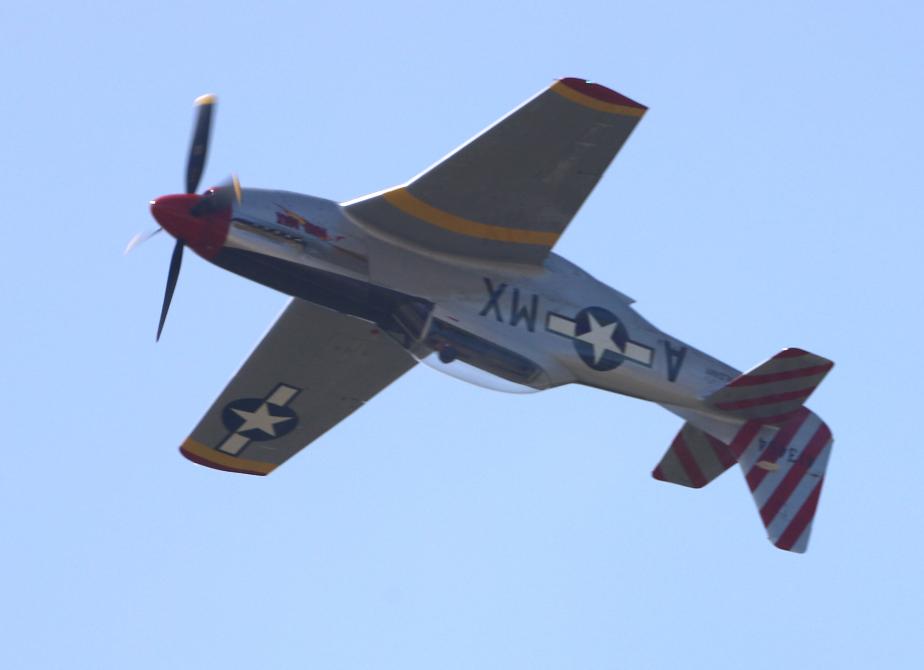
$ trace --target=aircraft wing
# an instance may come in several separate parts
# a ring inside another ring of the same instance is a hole
[[[182,454],[194,462],[221,470],[259,475],[266,475],[353,412],[415,364],[415,360],[399,345],[373,324],[294,298],[180,448]]]
[[[559,80],[405,185],[344,203],[345,211],[366,226],[434,251],[500,261],[537,264],[542,262],[648,108],[603,86],[574,78]]]

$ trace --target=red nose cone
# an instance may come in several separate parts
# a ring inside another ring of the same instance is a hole
[[[207,259],[213,259],[221,249],[227,237],[231,215],[230,206],[224,209],[196,215],[190,211],[200,200],[202,196],[191,194],[176,194],[159,197],[151,202],[151,214],[167,232],[185,243],[197,253]]]

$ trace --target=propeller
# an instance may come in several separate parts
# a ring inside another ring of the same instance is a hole
[[[187,162],[186,177],[186,194],[196,193],[206,163],[213,111],[217,100],[213,94],[197,97],[194,103],[197,109],[197,114]],[[157,342],[160,338],[176,286],[182,261],[184,243],[181,239],[177,239],[171,258],[161,313],[156,338]],[[195,211],[198,205],[189,212],[197,217],[205,212]]]
[[[207,156],[213,110],[217,100],[211,93],[197,98],[194,102],[197,108],[197,116],[187,162],[186,179],[186,193],[191,194],[196,192],[203,172]]]
[[[181,265],[184,245],[183,242],[178,240],[174,248],[169,268],[165,294],[156,337],[156,341],[158,341],[162,332],[178,278]]]
[[[186,165],[185,192],[189,195],[195,194],[205,168],[211,131],[212,118],[217,100],[213,94],[207,94],[195,99],[196,117]],[[230,178],[219,186],[208,189],[202,196],[195,199],[187,214],[194,217],[202,217],[229,209],[235,201],[240,204],[242,197],[241,185],[236,174],[232,174]],[[177,239],[171,258],[156,338],[159,341],[172,300],[179,276],[185,244],[182,238],[185,236],[168,227]],[[124,254],[128,254],[135,248],[164,229],[160,227],[151,232],[136,234],[127,244]],[[152,212],[161,221],[156,213],[159,202],[164,208],[169,197],[165,196],[162,200],[152,201]]]
[[[127,255],[137,247],[158,233],[162,232],[162,228],[158,227],[152,231],[145,233],[138,232],[131,238],[122,254]]]

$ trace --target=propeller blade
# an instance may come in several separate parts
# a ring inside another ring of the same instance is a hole
[[[242,203],[242,191],[240,181],[238,176],[236,173],[232,173],[231,176],[232,185],[235,197],[238,204]]]
[[[186,176],[186,193],[196,193],[204,168],[207,155],[213,109],[217,101],[216,97],[210,93],[196,99],[195,104],[198,109],[195,127],[189,153]]]
[[[146,233],[140,232],[134,235],[128,243],[122,255],[127,255],[135,248],[163,230],[161,227]]]
[[[169,269],[163,305],[157,332],[156,340],[159,341],[173,296],[180,270],[184,245],[181,240],[177,240],[172,256]]]

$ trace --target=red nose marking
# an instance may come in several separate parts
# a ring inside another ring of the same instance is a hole
[[[190,213],[190,209],[203,197],[195,194],[176,194],[162,196],[150,202],[152,215],[165,230],[177,239],[181,240],[202,257],[211,260],[219,253],[227,237],[231,215],[231,208],[196,216]]]

